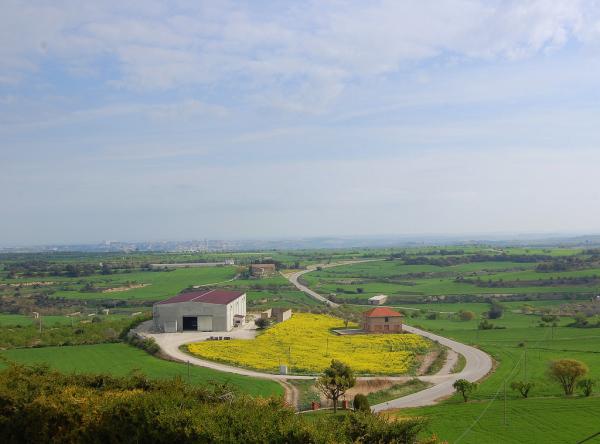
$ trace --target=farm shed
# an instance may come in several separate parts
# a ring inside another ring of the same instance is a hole
[[[377,307],[363,313],[363,320],[362,327],[365,332],[374,333],[402,333],[402,314],[386,307]]]
[[[241,323],[246,314],[246,294],[238,291],[212,290],[203,290],[183,293],[153,305],[153,313],[154,327],[156,331],[165,332],[198,331],[231,331],[235,325]]]
[[[276,269],[275,264],[250,264],[250,271],[252,276],[261,278],[264,277],[271,276],[276,274]]]
[[[374,296],[368,299],[369,306],[370,305],[383,305],[387,300],[388,296],[386,295],[381,294],[381,295]]]
[[[292,314],[292,310],[291,309],[283,308],[273,308],[272,311],[272,316],[275,317],[277,322],[283,322],[291,318]]]

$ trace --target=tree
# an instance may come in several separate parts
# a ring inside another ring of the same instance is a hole
[[[460,310],[459,312],[459,316],[461,321],[469,321],[474,319],[475,317],[475,313],[471,311]]]
[[[510,386],[513,390],[517,391],[525,398],[527,398],[530,390],[536,385],[532,382],[515,381],[513,382],[512,382]]]
[[[315,385],[317,389],[323,393],[327,399],[331,399],[334,407],[334,413],[337,412],[337,403],[340,397],[344,395],[346,391],[355,385],[356,379],[352,370],[350,367],[338,360],[332,360],[331,364],[317,380]]]
[[[497,301],[493,300],[491,302],[491,307],[487,314],[489,319],[498,319],[502,317],[503,313],[503,307]]]
[[[558,382],[562,387],[566,395],[572,395],[577,380],[586,375],[588,371],[588,367],[583,363],[579,361],[571,359],[563,359],[550,362],[549,371],[550,377]]]
[[[578,388],[582,389],[584,396],[588,397],[592,394],[595,383],[596,382],[591,379],[587,378],[588,379],[583,379],[578,382],[577,385]]]
[[[353,406],[355,411],[371,412],[370,411],[370,405],[367,396],[363,394],[358,394],[354,397],[353,402]]]
[[[465,402],[467,402],[469,397],[471,393],[477,389],[477,384],[468,381],[464,379],[459,379],[454,382],[453,387],[456,391],[456,392],[461,394]]]

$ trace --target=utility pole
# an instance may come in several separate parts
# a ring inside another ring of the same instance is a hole
[[[527,381],[527,344],[525,341],[525,346],[524,363],[524,377],[526,383]]]
[[[504,381],[504,424],[506,427],[507,423],[507,406],[506,387],[506,378]]]

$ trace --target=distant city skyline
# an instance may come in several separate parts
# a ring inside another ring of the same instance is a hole
[[[28,2],[7,0],[0,21],[0,246],[92,243],[111,238],[119,241],[209,239],[255,239],[377,235],[459,235],[494,233],[600,233],[600,191],[597,178],[600,155],[600,5],[595,1],[528,0],[516,1],[451,0],[445,1],[220,2],[113,1],[86,3],[62,0]]]

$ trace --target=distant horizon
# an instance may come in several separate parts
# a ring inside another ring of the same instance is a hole
[[[529,242],[537,243],[545,241],[572,242],[582,239],[599,237],[598,241],[600,244],[600,233],[584,232],[579,233],[573,232],[539,232],[491,233],[473,233],[463,234],[441,233],[403,234],[340,235],[300,236],[279,237],[211,238],[123,240],[107,239],[98,241],[66,242],[35,244],[0,243],[0,249],[39,248],[94,247],[116,245],[164,244],[188,244],[195,243],[200,244],[204,242],[213,243],[217,242],[246,244],[259,243],[269,244],[294,243],[326,241],[341,241],[349,244],[353,241],[364,241],[356,247],[366,248],[379,248],[382,242],[386,243],[386,247],[393,247],[393,241],[399,242],[398,246],[414,243],[423,243],[429,246],[459,246],[465,243],[490,242],[508,243],[515,242],[525,245]],[[338,248],[353,248],[350,244]],[[375,242],[370,247],[368,243],[370,241]],[[322,248],[333,248],[329,245]]]

